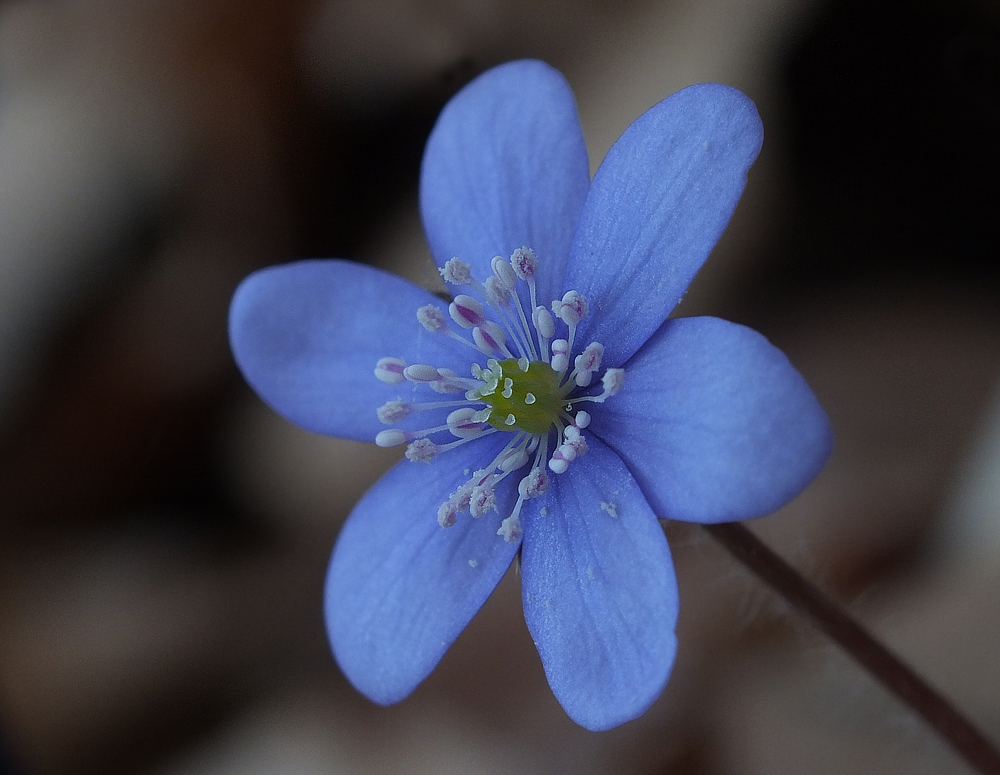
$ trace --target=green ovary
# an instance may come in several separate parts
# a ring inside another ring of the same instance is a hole
[[[499,362],[502,372],[495,391],[487,395],[481,395],[481,400],[488,404],[492,409],[488,422],[498,429],[508,431],[521,430],[533,434],[542,434],[547,432],[562,414],[565,398],[563,391],[559,386],[559,375],[546,363],[539,361],[530,362],[526,372],[522,371],[514,358]],[[512,423],[507,422],[512,414],[514,419]],[[504,396],[504,392],[510,392],[509,398]],[[509,378],[510,382],[509,390],[506,382]]]

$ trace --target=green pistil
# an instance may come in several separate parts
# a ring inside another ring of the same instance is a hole
[[[522,371],[517,359],[508,359],[499,362],[489,361],[490,373],[484,370],[481,378],[487,381],[487,389],[478,392],[481,398],[492,410],[488,422],[498,429],[508,431],[521,430],[533,434],[547,433],[561,416],[565,402],[565,396],[559,385],[559,374],[543,361],[528,362],[526,371]]]

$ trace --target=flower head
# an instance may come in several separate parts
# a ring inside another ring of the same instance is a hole
[[[520,61],[492,69],[469,84],[446,106],[428,141],[419,189],[425,230],[435,258],[454,295],[451,305],[394,276],[346,261],[307,261],[262,270],[243,281],[233,300],[230,325],[234,354],[248,381],[267,402],[289,419],[315,432],[406,447],[406,456],[359,501],[338,538],[326,584],[326,617],[332,648],[343,671],[360,691],[383,705],[403,699],[430,673],[521,550],[524,613],[553,691],[573,720],[590,729],[605,729],[639,716],[661,692],[674,662],[678,600],[670,553],[657,517],[708,523],[769,514],[794,496],[817,474],[831,448],[828,422],[807,385],[781,353],[750,329],[713,318],[666,319],[729,221],[761,143],[761,125],[751,101],[734,89],[710,83],[688,88],[660,103],[634,122],[613,147],[592,182],[572,95],[561,75],[538,61]]]

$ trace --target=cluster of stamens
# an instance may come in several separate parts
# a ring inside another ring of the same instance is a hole
[[[590,413],[576,408],[577,403],[602,402],[622,389],[625,371],[614,367],[604,371],[600,393],[573,395],[590,386],[601,365],[605,347],[593,341],[571,361],[577,325],[588,312],[587,301],[572,289],[547,307],[536,304],[537,256],[528,248],[518,248],[508,261],[498,255],[492,261],[492,274],[483,284],[473,278],[469,264],[455,257],[440,271],[448,284],[467,288],[477,295],[457,294],[448,309],[452,322],[469,333],[465,335],[454,329],[439,308],[430,304],[417,310],[417,319],[428,331],[444,335],[489,357],[485,367],[473,363],[470,377],[462,377],[451,370],[389,357],[378,360],[374,375],[384,383],[424,385],[439,394],[463,394],[463,398],[421,402],[391,400],[376,410],[380,421],[390,426],[417,411],[450,410],[443,423],[414,431],[387,429],[377,434],[376,443],[384,447],[406,444],[406,457],[412,462],[430,462],[443,452],[493,433],[508,432],[512,438],[488,464],[479,469],[440,506],[437,520],[442,527],[454,526],[460,513],[467,510],[476,519],[497,508],[496,486],[514,472],[519,475],[518,498],[510,514],[503,519],[497,533],[509,542],[521,537],[520,511],[525,500],[542,495],[549,487],[549,473],[562,474],[574,460],[588,451],[582,431],[590,424]],[[555,338],[557,318],[568,328],[566,338]],[[429,438],[439,434],[450,434],[446,442]],[[520,473],[530,463],[527,474]]]

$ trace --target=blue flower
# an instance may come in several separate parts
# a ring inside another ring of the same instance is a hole
[[[608,729],[643,714],[665,685],[675,657],[678,596],[671,556],[657,517],[706,523],[755,517],[773,511],[797,494],[820,470],[832,445],[828,422],[807,384],[777,349],[748,328],[709,317],[665,320],[720,236],[741,194],[763,134],[754,105],[739,91],[712,83],[689,87],[658,104],[634,122],[612,148],[592,182],[572,94],[559,73],[538,61],[518,61],[487,71],[454,97],[441,114],[425,150],[420,187],[421,211],[432,254],[457,296],[451,306],[408,282],[369,267],[339,260],[305,261],[261,270],[243,281],[231,305],[232,350],[248,382],[276,411],[309,431],[406,447],[407,455],[359,501],[340,533],[326,580],[326,620],[335,657],[352,684],[378,704],[401,701],[430,673],[497,584],[520,549],[524,614],[554,694],[574,721],[592,730]]]

